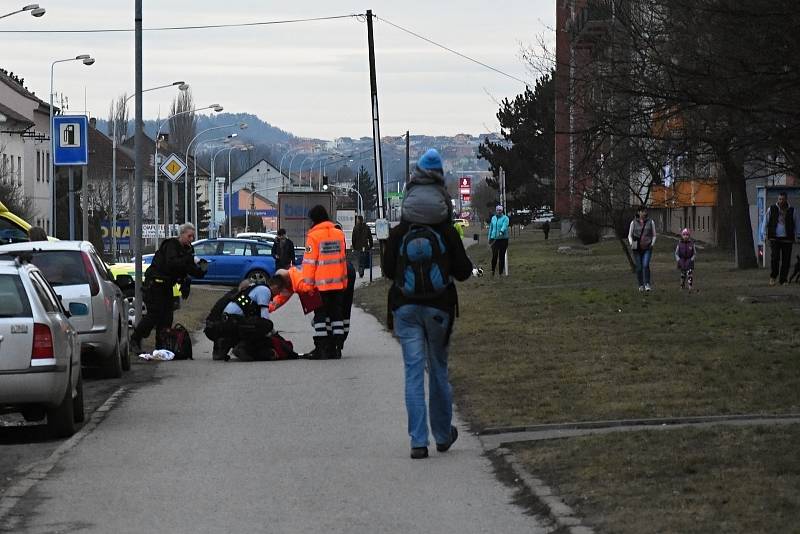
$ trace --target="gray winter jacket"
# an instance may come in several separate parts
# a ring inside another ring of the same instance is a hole
[[[443,175],[437,171],[425,170],[416,167],[409,181],[406,185],[404,198],[401,209],[401,219],[406,222],[431,225],[452,221],[452,203],[451,198],[445,187]]]

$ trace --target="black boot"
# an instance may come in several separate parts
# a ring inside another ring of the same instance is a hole
[[[301,354],[298,356],[302,359],[317,360],[325,359],[325,353],[323,349],[323,340],[327,338],[315,337],[314,340],[315,347],[311,352]]]

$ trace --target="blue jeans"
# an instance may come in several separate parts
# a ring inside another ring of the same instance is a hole
[[[643,251],[634,250],[633,253],[635,262],[637,278],[639,286],[650,284],[650,262],[652,254],[652,248],[649,248]]]
[[[394,311],[394,325],[395,333],[401,343],[405,367],[405,400],[408,419],[408,431],[411,441],[411,447],[426,447],[428,443],[428,412],[430,416],[431,430],[436,443],[444,444],[449,442],[452,417],[452,389],[448,379],[448,333],[450,317],[446,312],[432,307],[414,304],[407,304]],[[429,370],[429,402],[426,410],[424,379],[426,365]]]

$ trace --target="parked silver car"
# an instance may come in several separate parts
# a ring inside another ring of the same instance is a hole
[[[70,312],[65,310],[62,303],[42,274],[35,266],[17,261],[0,261],[0,413],[20,412],[27,421],[39,421],[46,417],[50,433],[56,437],[66,437],[76,433],[76,423],[84,420],[80,341],[76,331],[69,321]],[[71,306],[75,317],[87,314],[88,310],[84,304],[76,303]]]
[[[100,366],[106,377],[117,378],[130,368],[130,356],[128,352],[128,324],[127,311],[121,286],[125,286],[133,282],[130,277],[121,275],[116,280],[96,252],[92,244],[86,241],[55,241],[22,243],[0,246],[0,259],[10,259],[21,253],[29,253],[32,261],[42,272],[66,307],[76,303],[85,304],[89,314],[71,317],[71,322],[78,332],[82,350],[82,361],[84,366]]]

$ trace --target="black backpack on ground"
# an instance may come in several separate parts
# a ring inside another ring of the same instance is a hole
[[[442,295],[452,282],[450,262],[442,235],[431,226],[412,224],[401,240],[395,283],[405,297],[422,300],[432,299]]]
[[[181,323],[177,323],[171,328],[166,328],[161,331],[161,337],[163,348],[174,353],[174,360],[189,360],[193,359],[192,354],[192,344],[190,335],[187,329]]]

